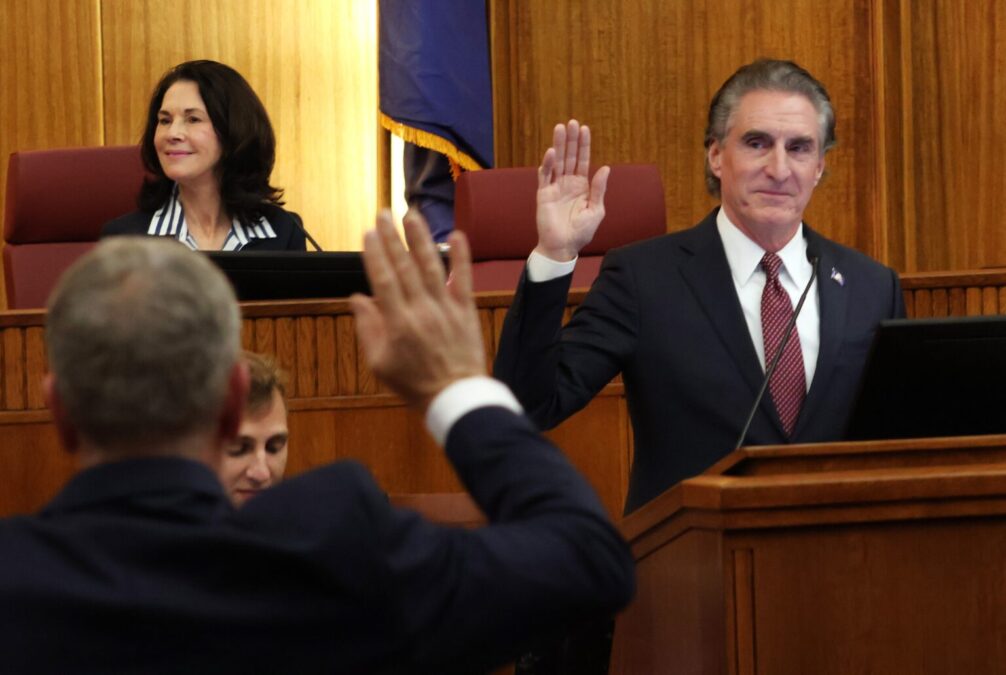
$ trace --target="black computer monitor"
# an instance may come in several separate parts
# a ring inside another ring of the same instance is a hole
[[[847,430],[847,439],[854,440],[973,435],[1006,433],[1006,316],[883,321],[877,330]]]
[[[228,276],[240,301],[347,297],[357,292],[369,294],[370,290],[360,252],[241,251],[237,252],[210,252],[205,254]]]

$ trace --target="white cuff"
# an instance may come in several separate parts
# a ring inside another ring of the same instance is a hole
[[[441,391],[433,400],[427,410],[425,420],[427,428],[438,444],[442,447],[452,426],[463,416],[479,407],[500,406],[519,414],[523,413],[523,409],[507,386],[495,379],[487,376],[478,376],[458,380]]]
[[[549,281],[571,273],[573,272],[578,257],[568,262],[561,262],[553,260],[536,251],[532,251],[527,262],[527,276],[529,281],[537,283]]]

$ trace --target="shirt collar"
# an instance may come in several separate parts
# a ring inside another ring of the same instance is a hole
[[[196,242],[189,235],[181,202],[178,198],[178,186],[176,182],[166,203],[154,213],[147,234],[161,236],[170,236],[197,250]],[[268,219],[263,215],[248,227],[243,226],[236,217],[232,219],[231,230],[226,239],[222,249],[226,251],[242,250],[252,239],[274,239],[278,236]]]
[[[735,284],[739,287],[745,286],[760,269],[760,263],[766,251],[744,234],[727,216],[724,209],[720,208],[715,221]],[[783,260],[783,268],[798,287],[804,287],[809,280],[812,273],[812,268],[806,257],[807,244],[804,235],[804,227],[801,221],[794,236],[777,254]]]

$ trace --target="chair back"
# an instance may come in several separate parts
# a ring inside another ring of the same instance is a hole
[[[137,146],[110,146],[17,152],[10,154],[5,202],[3,262],[8,308],[19,309],[43,307],[50,292],[63,271],[97,242],[103,224],[116,217],[135,210],[137,198],[145,174]]]
[[[537,167],[520,167],[464,172],[456,183],[455,206],[455,228],[467,233],[472,249],[474,286],[476,291],[515,290],[528,255],[537,244],[536,207]],[[604,253],[613,248],[666,233],[666,218],[663,188],[658,167],[652,164],[612,165],[605,197],[606,214],[593,239],[581,252],[573,277],[572,287],[588,287],[597,275]]]

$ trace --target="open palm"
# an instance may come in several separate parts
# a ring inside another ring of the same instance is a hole
[[[609,171],[608,167],[601,167],[589,181],[590,133],[588,126],[581,127],[575,119],[565,125],[556,125],[553,136],[553,146],[546,151],[538,173],[537,212],[536,216],[539,238],[537,252],[557,261],[572,260],[591,239],[604,216],[603,198]]]

